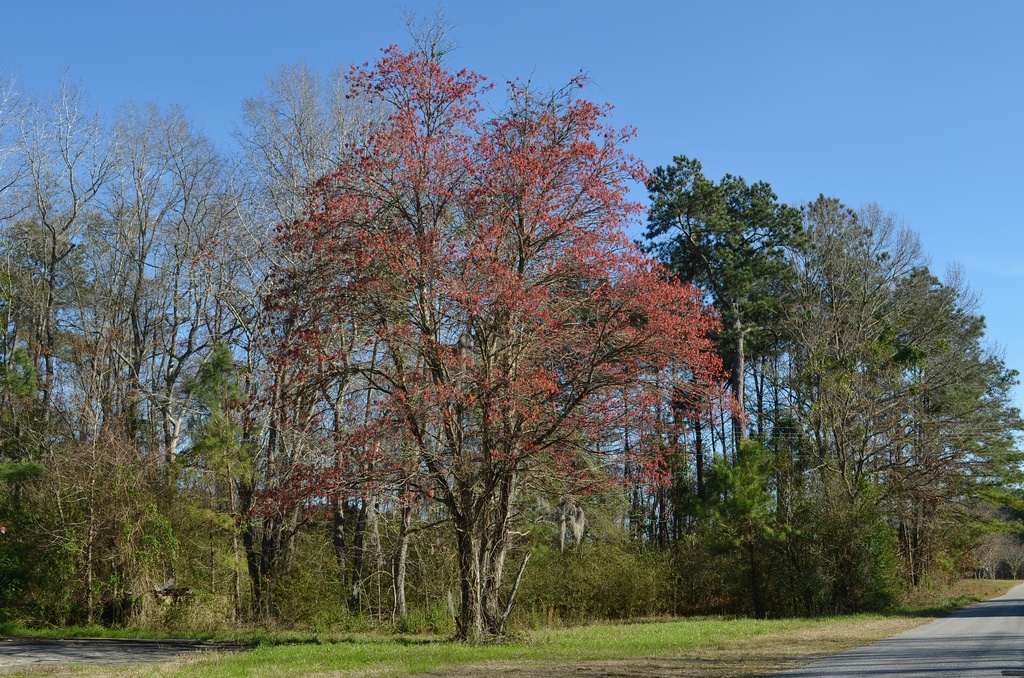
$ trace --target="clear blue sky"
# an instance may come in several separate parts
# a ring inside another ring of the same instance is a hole
[[[870,200],[895,213],[919,233],[939,275],[952,260],[961,264],[981,297],[991,340],[1004,347],[1009,365],[1024,371],[1024,340],[1017,298],[1024,285],[1024,211],[1020,208],[1024,168],[1024,2],[871,1],[739,2],[618,2],[446,0],[441,5],[461,46],[450,60],[500,82],[520,76],[542,85],[561,85],[583,68],[594,80],[589,97],[616,105],[616,122],[636,126],[641,134],[631,150],[653,168],[680,153],[698,158],[715,179],[727,172],[770,183],[783,200],[796,204],[832,194],[854,208]],[[432,15],[438,5],[433,2],[180,0],[171,3],[0,0],[0,67],[37,93],[53,88],[66,68],[106,114],[125,99],[183,104],[208,135],[230,152],[243,98],[259,93],[266,77],[284,63],[303,60],[325,75],[333,65],[373,60],[383,45],[408,42],[400,20],[403,8]]]

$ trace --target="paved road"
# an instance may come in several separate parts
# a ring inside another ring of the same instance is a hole
[[[232,650],[247,649],[248,646],[238,644],[179,640],[88,639],[66,639],[27,637],[0,637],[0,673],[71,665],[102,666],[132,665],[147,662],[159,662],[184,653],[207,650]]]
[[[958,611],[946,617],[883,641],[822,660],[796,671],[779,674],[776,678],[819,677],[842,678],[921,677],[991,678],[1003,675],[1024,675],[1024,585],[1020,585],[1002,597],[983,602]]]

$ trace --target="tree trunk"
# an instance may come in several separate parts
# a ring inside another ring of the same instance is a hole
[[[332,543],[336,559],[343,577],[342,586],[347,586],[348,580],[348,576],[347,549],[345,539],[345,522],[347,502],[342,500],[340,496],[336,496],[334,500],[332,509],[333,519]]]
[[[481,539],[474,528],[477,521],[469,521],[464,519],[456,524],[460,575],[461,606],[458,621],[457,638],[473,644],[481,641],[485,638],[482,599],[483,580],[480,568],[482,551]]]
[[[296,530],[296,522],[293,516],[287,519],[279,517],[246,518],[242,536],[242,540],[248,572],[250,577],[252,595],[250,616],[255,619],[266,619],[270,617],[271,609],[271,587],[277,572],[286,567],[288,542],[291,537],[286,537],[286,533],[293,536]],[[248,515],[252,502],[253,491],[250,485],[239,487],[241,515]]]
[[[393,579],[395,602],[394,613],[395,617],[404,617],[407,613],[407,608],[405,591],[408,549],[412,508],[406,505],[401,511],[401,519],[393,571]]]
[[[763,441],[765,436],[765,414],[764,407],[766,382],[767,378],[764,357],[756,362],[757,367],[754,371],[753,378],[753,384],[755,391],[755,399],[756,405],[754,422],[756,422],[756,436]]]
[[[332,504],[333,529],[332,536],[332,544],[342,577],[342,591],[348,586],[348,574],[347,551],[345,540],[345,521],[349,503],[339,491],[334,498]],[[333,410],[333,429],[335,436],[340,438],[344,429],[344,419],[343,396],[347,391],[347,378],[338,389],[338,397],[334,399]],[[336,444],[335,453],[335,463],[338,468],[345,468],[345,457],[344,446]]]
[[[165,463],[169,466],[174,462],[179,444],[182,422],[180,418],[175,418],[171,412],[171,405],[169,396],[168,401],[163,403],[160,408],[163,426],[164,448],[164,453]]]
[[[696,471],[697,493],[699,499],[703,501],[706,498],[704,466],[705,462],[702,435],[702,425],[699,417],[694,420],[693,428],[694,426],[695,461]]]
[[[88,515],[88,523],[86,539],[85,566],[86,620],[90,626],[94,621],[94,582],[93,551],[95,536],[95,514],[92,491],[95,481],[90,484],[90,491]]]
[[[268,585],[271,573],[265,558],[265,551],[263,544],[265,537],[261,534],[260,523],[250,518],[247,522],[243,535],[243,541],[252,594],[250,616],[254,619],[266,618],[269,614]]]
[[[559,552],[564,553],[566,549],[567,518],[564,504],[560,504],[557,510],[557,518],[559,538]]]
[[[238,535],[238,531],[236,527],[232,527],[232,563],[233,597],[233,608],[232,621],[236,622],[242,617],[241,575],[240,568],[241,556]]]
[[[758,619],[765,619],[766,613],[763,602],[760,578],[760,573],[756,553],[757,548],[755,542],[751,541],[747,546],[748,552],[750,571],[750,580],[752,599],[754,606],[755,617]]]
[[[240,570],[242,557],[239,539],[239,524],[236,520],[232,520],[231,527],[231,537],[233,600],[234,609],[232,619],[235,623],[242,618],[241,574]],[[229,469],[227,482],[229,499],[229,515],[235,518],[241,516],[241,512],[237,486],[232,477],[233,472]]]
[[[744,332],[741,320],[737,317],[734,322],[734,329],[737,335],[736,342],[736,347],[733,357],[732,372],[730,376],[730,381],[736,402],[736,410],[733,416],[733,428],[734,440],[737,450],[740,442],[747,438],[747,428],[745,406],[745,359]]]
[[[354,555],[352,570],[352,587],[348,605],[351,611],[360,612],[362,599],[362,580],[365,552],[365,540],[368,516],[368,508],[366,499],[361,499],[353,543]]]
[[[500,596],[503,580],[504,565],[511,543],[511,526],[510,522],[513,496],[516,490],[516,479],[514,475],[507,475],[501,482],[499,494],[493,505],[493,515],[485,517],[485,521],[480,527],[485,537],[482,542],[484,546],[482,574],[484,582],[483,597],[484,622],[487,633],[492,636],[500,636],[504,623],[503,608],[500,603]]]

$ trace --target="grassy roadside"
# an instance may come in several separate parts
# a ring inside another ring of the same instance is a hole
[[[923,623],[939,612],[1005,592],[1014,582],[967,581],[942,595],[925,596],[888,615],[860,615],[836,618],[764,620],[710,618],[618,624],[601,624],[575,628],[534,630],[515,643],[478,647],[466,646],[431,637],[355,635],[319,636],[314,643],[284,644],[293,639],[281,636],[269,640],[250,652],[183,657],[170,662],[127,669],[59,670],[55,675],[138,677],[145,676],[208,676],[212,678],[252,676],[294,677],[317,676],[394,676],[416,674],[475,676],[600,676],[621,675],[654,676],[755,676],[780,670],[898,633]]]

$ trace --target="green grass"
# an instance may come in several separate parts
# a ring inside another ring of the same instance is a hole
[[[976,602],[1003,594],[1016,585],[1024,582],[1003,580],[973,579],[964,579],[940,588],[925,588],[908,595],[902,605],[892,610],[890,614],[905,616],[922,616],[931,617],[940,616]]]
[[[211,678],[337,676],[401,676],[433,671],[491,678],[510,672],[520,675],[556,676],[572,674],[583,662],[587,664],[586,676],[621,675],[627,668],[636,675],[715,676],[758,676],[886,637],[925,622],[937,611],[944,611],[1007,591],[1015,582],[969,582],[947,590],[921,593],[906,606],[887,614],[860,615],[832,618],[767,620],[703,618],[595,625],[529,631],[511,643],[469,646],[432,636],[353,634],[301,634],[275,633],[217,637],[224,640],[247,640],[261,643],[248,652],[186,656],[158,666],[150,665],[127,669],[90,669],[73,672],[85,676],[202,676]]]
[[[471,646],[434,638],[358,636],[315,644],[287,645],[263,645],[249,652],[183,660],[178,666],[168,665],[160,675],[177,676],[196,675],[212,677],[273,676],[287,677],[332,675],[343,672],[385,676],[417,674],[475,664],[538,662],[566,665],[643,657],[684,657],[694,653],[722,651],[749,645],[758,638],[773,638],[805,631],[823,631],[833,619],[752,620],[698,619],[624,624],[601,624],[582,627],[533,631],[517,642],[482,646]]]

